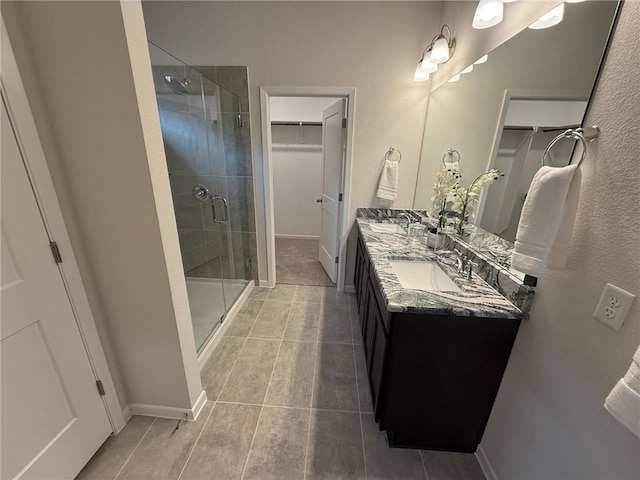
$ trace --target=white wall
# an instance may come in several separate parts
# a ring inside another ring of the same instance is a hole
[[[636,299],[624,325],[617,333],[591,316],[605,283],[610,282],[638,295],[640,291],[640,260],[637,243],[640,233],[640,172],[637,153],[640,149],[640,138],[637,134],[625,135],[631,127],[636,133],[640,114],[640,65],[630,53],[640,50],[640,2],[625,2],[608,57],[587,118],[587,124],[598,124],[602,129],[601,135],[590,147],[589,153],[581,168],[583,177],[579,209],[567,268],[560,271],[547,271],[539,280],[530,319],[523,322],[482,442],[482,446],[499,479],[640,479],[640,440],[614,419],[603,407],[604,400],[619,378],[624,375],[640,342],[640,302]]]
[[[252,141],[257,202],[264,198],[262,171],[259,86],[324,86],[357,87],[354,144],[350,219],[355,218],[355,207],[379,205],[374,196],[385,153],[391,145],[402,151],[403,161],[400,170],[399,195],[393,206],[408,207],[412,204],[429,83],[413,83],[413,75],[420,53],[439,29],[441,4],[437,2],[193,2],[186,4],[178,1],[152,2],[143,4],[149,39],[188,63],[198,65],[247,65],[249,73]],[[257,203],[256,208],[261,279],[266,279],[266,255],[264,205]],[[352,275],[348,272],[346,278],[350,284]]]
[[[2,9],[66,222],[111,370],[117,378],[119,398],[123,408],[130,404],[141,404],[189,410],[202,390],[197,368],[194,343],[184,282],[181,278],[181,261],[152,82],[140,5],[132,2],[123,7],[130,13],[125,19],[119,2],[87,2],[2,2]]]
[[[315,201],[322,196],[322,126],[302,127],[303,133],[300,127],[288,126],[272,126],[272,156],[275,236],[283,237],[319,238],[321,226],[321,205]],[[301,143],[303,134],[306,143]]]

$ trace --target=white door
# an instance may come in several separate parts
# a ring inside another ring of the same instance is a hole
[[[322,217],[319,250],[319,260],[332,282],[336,283],[337,279],[339,242],[339,226],[341,210],[341,202],[345,139],[343,124],[345,101],[342,99],[323,110],[323,143],[322,147],[323,157],[322,190]]]
[[[26,478],[51,479],[73,478],[110,434],[111,428],[105,406],[96,386],[96,380],[60,272],[52,254],[47,233],[3,101],[1,125],[2,138],[1,157],[1,274],[0,278],[1,304],[0,341],[2,373],[1,378],[1,433],[2,459],[0,473],[2,479]]]

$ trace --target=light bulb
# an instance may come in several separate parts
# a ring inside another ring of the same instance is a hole
[[[443,63],[449,60],[450,56],[449,46],[447,41],[445,37],[441,36],[436,40],[434,44],[431,52],[430,59],[434,64],[438,64]]]
[[[473,69],[473,64],[471,64],[463,70],[462,69],[461,74],[463,74],[470,73]]]
[[[450,83],[451,83],[459,81],[461,76],[459,75],[461,74],[456,74],[447,81]]]
[[[488,59],[488,54],[486,54],[483,56],[475,62],[474,61],[474,65],[477,65],[485,63]]]
[[[429,74],[424,72],[421,70],[422,64],[422,62],[419,62],[416,68],[413,79],[416,82],[423,82],[429,79]]]
[[[421,66],[420,68],[422,72],[428,74],[433,73],[438,69],[438,65],[432,62],[430,59],[429,55],[425,55],[420,64]]]
[[[475,12],[472,24],[473,28],[480,29],[488,28],[496,25],[502,21],[504,8],[503,3],[499,0],[480,0]]]
[[[564,2],[550,11],[546,14],[542,16],[535,22],[527,28],[534,29],[541,29],[548,28],[554,26],[558,24],[562,21],[564,13]]]

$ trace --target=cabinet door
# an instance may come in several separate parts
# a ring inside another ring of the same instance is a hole
[[[373,341],[371,349],[371,357],[369,373],[372,391],[374,396],[375,405],[377,405],[383,376],[383,370],[385,361],[387,345],[387,335],[385,331],[380,313],[377,306],[374,306],[372,320],[374,333],[373,334]]]
[[[356,296],[357,308],[358,314],[362,306],[361,298],[362,290],[362,283],[361,281],[362,271],[364,267],[364,254],[360,239],[358,238],[356,250],[356,256],[354,278],[354,283]]]
[[[374,290],[370,279],[366,279],[366,287],[364,315],[364,320],[363,341],[367,362],[368,369],[370,368],[373,345],[376,323],[376,313],[378,318],[380,316],[379,311]]]

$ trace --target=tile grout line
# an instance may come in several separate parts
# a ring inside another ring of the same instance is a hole
[[[225,401],[221,400],[214,403],[219,404],[232,404],[248,406],[262,406],[278,408],[286,409],[299,410],[309,410],[309,407],[295,407],[283,405],[269,404],[262,403],[262,404],[251,403],[232,401]],[[361,412],[356,410],[342,410],[323,408],[311,407],[310,409],[313,411],[323,411],[339,413],[348,413],[357,414]],[[366,412],[362,412],[362,413],[366,414]]]
[[[180,480],[182,476],[195,449],[205,429],[216,406],[216,402],[212,402],[214,403],[198,435],[191,449],[177,478],[177,480]]]
[[[424,459],[421,450],[418,451],[422,463],[424,472],[426,477],[426,480],[429,480],[429,476]]]
[[[319,352],[320,324],[320,314],[318,317],[318,326],[316,334],[316,351],[313,374],[312,383],[311,395],[309,405],[309,416],[307,437],[307,441],[305,451],[305,459],[303,475],[303,480],[306,480],[309,455],[310,440],[311,434],[311,426],[313,410],[313,401],[315,390],[315,386],[316,372],[318,367],[319,357]]]
[[[284,339],[288,342],[305,343],[316,343],[325,344],[346,345],[356,345],[356,344],[349,342],[325,341],[316,341],[304,340]],[[253,336],[245,337],[229,336],[235,338],[249,338],[261,340],[280,340],[275,337],[259,337]]]
[[[364,469],[364,474],[365,480],[367,480],[368,471],[367,473],[366,453],[364,441],[364,432],[362,416],[362,408],[360,402],[360,396],[358,376],[357,369],[358,371],[357,365],[355,347],[355,340],[353,328],[352,309],[349,305],[349,321],[352,337],[352,348],[354,369],[356,384],[356,390],[358,401],[358,409],[359,415],[358,415],[360,426],[361,437],[363,457]]]
[[[218,402],[222,393],[228,382],[232,372],[236,365],[239,357],[247,342],[249,336],[243,338],[244,340],[242,346],[235,359],[231,368],[230,368],[224,383],[217,396],[215,401]],[[251,329],[252,330],[258,317],[265,305],[265,300],[259,310],[253,323]],[[234,320],[235,322],[235,317]]]
[[[247,455],[242,473],[240,479],[243,480],[246,472],[253,446],[258,430],[264,409],[265,405],[264,404],[272,379],[273,375],[279,355],[282,344],[285,330],[288,324],[291,312],[291,308],[290,307],[287,317],[283,331],[281,336],[279,345],[270,376],[260,409],[260,411],[254,432],[249,449]],[[298,286],[296,286],[294,294],[294,299],[297,292]],[[267,296],[267,298],[271,294],[273,290]]]
[[[116,480],[130,460],[139,446],[147,435],[150,430],[157,421],[158,417],[155,417],[149,426],[145,431],[145,432],[135,446],[123,464],[113,478],[115,480]]]

